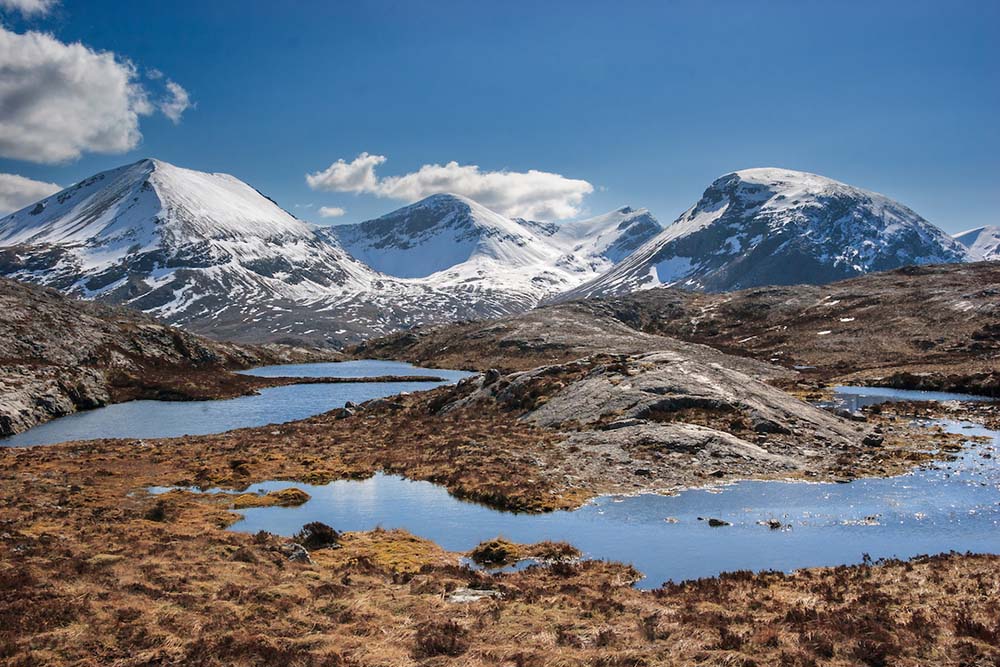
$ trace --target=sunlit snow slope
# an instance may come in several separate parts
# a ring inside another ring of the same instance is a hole
[[[968,248],[970,254],[974,259],[985,260],[1000,260],[1000,226],[983,226],[956,235],[955,239]]]

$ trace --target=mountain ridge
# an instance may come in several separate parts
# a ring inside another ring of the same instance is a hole
[[[823,282],[908,263],[969,260],[972,252],[909,209],[888,198],[816,175],[773,168],[742,170],[716,179],[695,205],[666,228],[646,209],[625,206],[587,219],[561,223],[508,218],[459,195],[439,193],[366,222],[325,228],[300,220],[258,190],[231,175],[195,171],[148,158],[91,177],[0,219],[0,275],[50,286],[77,296],[131,306],[202,334],[240,341],[300,341],[337,346],[415,326],[514,314],[547,302],[627,292],[665,284],[715,292],[760,283]]]

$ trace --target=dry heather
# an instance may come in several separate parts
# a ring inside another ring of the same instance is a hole
[[[290,539],[228,531],[240,496],[176,491],[153,497],[142,490],[149,485],[220,485],[239,490],[254,481],[278,478],[315,482],[387,471],[444,484],[456,494],[498,506],[534,511],[573,506],[617,481],[595,477],[583,485],[545,474],[578,453],[559,447],[564,435],[483,406],[439,414],[434,411],[470,388],[470,384],[370,403],[353,415],[341,410],[296,423],[173,440],[102,441],[0,451],[0,661],[13,666],[170,665],[538,665],[1000,665],[1000,558],[985,556],[950,556],[803,572],[793,575],[740,573],[643,592],[630,587],[639,574],[626,565],[592,561],[566,562],[567,546],[500,547],[556,562],[520,572],[494,576],[459,566],[459,556],[399,530],[339,534],[310,526],[300,540],[316,548],[305,559]],[[274,497],[273,502],[297,502],[301,497]]]
[[[31,501],[21,498],[6,480],[3,486],[4,523],[0,541],[0,659],[13,667],[44,665],[326,666],[443,665],[601,666],[612,665],[1000,665],[1000,558],[985,556],[946,556],[785,574],[740,572],[643,592],[630,587],[638,574],[627,566],[601,562],[558,563],[494,577],[457,565],[457,556],[404,532],[379,530],[339,535],[335,547],[312,550],[307,561],[289,561],[289,541],[269,534],[246,535],[223,529],[235,517],[212,498],[177,491],[158,498],[97,492],[77,475],[48,469]],[[451,601],[451,592],[492,589],[498,595],[463,604]]]

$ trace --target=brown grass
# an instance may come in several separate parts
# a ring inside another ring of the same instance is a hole
[[[570,454],[557,447],[559,436],[487,410],[437,416],[424,409],[438,394],[404,397],[396,408],[339,419],[336,413],[286,425],[174,440],[89,442],[0,452],[0,663],[13,666],[40,665],[416,665],[977,665],[999,664],[1000,557],[953,555],[784,574],[735,573],[641,592],[630,587],[640,574],[624,564],[571,560],[571,548],[560,544],[513,545],[518,552],[553,563],[495,576],[459,566],[459,556],[400,530],[337,534],[334,548],[312,549],[309,563],[288,560],[289,540],[264,533],[253,536],[225,530],[234,520],[232,494],[196,494],[179,490],[153,497],[141,492],[149,485],[220,486],[238,489],[270,477],[319,482],[387,470],[444,484],[457,495],[521,509],[539,510],[576,506],[595,489],[567,486],[544,475],[547,466]],[[502,596],[465,604],[448,602],[448,594],[459,588],[490,588]]]

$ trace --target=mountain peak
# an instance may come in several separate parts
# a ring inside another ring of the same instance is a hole
[[[481,273],[483,262],[500,262],[506,267],[528,266],[559,255],[558,251],[528,228],[466,197],[450,193],[438,193],[375,219],[356,224],[331,227],[324,233],[335,238],[349,253],[377,270],[402,278],[424,278],[445,270],[458,275],[467,269],[473,273]]]
[[[463,205],[475,204],[474,201],[464,196],[452,193],[443,192],[430,195],[412,204],[412,206],[451,204],[465,204]]]
[[[12,266],[15,277],[52,284],[78,295],[136,302],[138,307],[165,316],[202,311],[213,300],[244,293],[247,300],[275,294],[286,298],[303,297],[340,284],[363,290],[375,277],[374,272],[317,237],[309,227],[243,181],[229,175],[207,173],[179,167],[151,158],[93,175],[33,205],[0,219],[0,246],[20,246],[25,267]]]
[[[696,204],[643,247],[602,276],[569,293],[566,298],[614,294],[663,285],[675,285],[712,291],[723,291],[772,284],[823,283],[905,265],[965,261],[969,256],[967,249],[907,207],[884,196],[814,174],[772,167],[734,171],[713,181]]]

